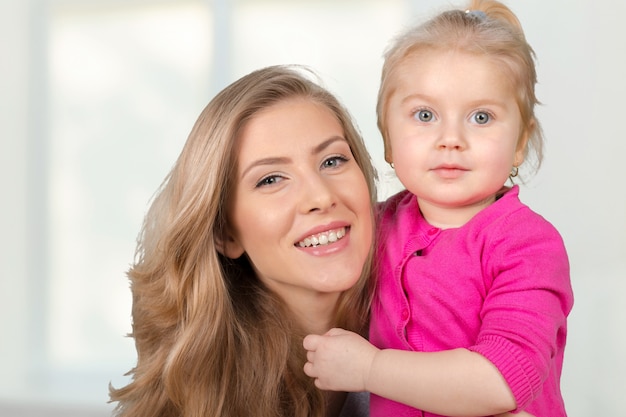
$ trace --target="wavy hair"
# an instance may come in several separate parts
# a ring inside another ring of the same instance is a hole
[[[258,70],[239,79],[217,94],[200,114],[177,161],[155,195],[139,236],[134,262],[128,273],[133,297],[132,316],[132,332],[137,352],[137,365],[128,374],[133,376],[128,385],[118,389],[110,387],[110,400],[118,403],[114,413],[121,417],[196,417],[219,416],[299,417],[324,416],[325,396],[304,373],[305,352],[301,345],[304,331],[293,318],[282,299],[267,289],[257,278],[245,255],[235,261],[222,256],[218,249],[227,236],[229,196],[235,186],[237,137],[242,128],[257,112],[283,100],[301,97],[320,103],[330,109],[342,126],[354,157],[364,174],[369,188],[372,206],[376,199],[374,170],[362,139],[347,110],[304,67],[274,66]],[[352,288],[342,293],[338,303],[334,325],[363,333],[366,325],[373,285],[370,275],[371,252],[359,280]]]
[[[516,99],[522,118],[523,124],[529,134],[529,139],[524,150],[525,161],[532,165],[534,171],[539,170],[543,157],[543,133],[534,111],[535,107],[539,102],[535,94],[535,86],[537,82],[534,51],[527,42],[520,22],[513,12],[503,4],[494,0],[472,0],[466,9],[445,11],[423,24],[410,28],[396,37],[385,53],[377,106],[377,122],[385,143],[385,159],[390,162],[391,155],[386,118],[388,100],[395,91],[395,71],[406,58],[427,49],[450,50],[458,50],[466,53],[487,56],[499,62],[511,80],[516,92]],[[534,158],[526,160],[529,155]]]

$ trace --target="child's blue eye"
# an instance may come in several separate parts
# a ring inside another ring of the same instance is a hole
[[[473,117],[475,122],[478,124],[485,124],[489,122],[491,118],[491,116],[486,112],[481,111],[476,113],[475,113]]]
[[[431,111],[427,110],[419,110],[415,115],[414,117],[420,121],[423,122],[430,122],[434,119],[434,115]]]

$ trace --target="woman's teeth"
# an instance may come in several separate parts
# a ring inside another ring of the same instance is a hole
[[[345,236],[346,232],[346,227],[341,228],[337,229],[310,236],[299,242],[296,244],[300,247],[313,247],[322,245],[326,245],[337,241]]]

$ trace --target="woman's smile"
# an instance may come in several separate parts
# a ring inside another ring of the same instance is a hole
[[[313,234],[297,242],[297,246],[302,247],[309,247],[322,246],[334,243],[343,238],[346,234],[346,227],[342,227],[340,228],[331,230],[319,233]]]

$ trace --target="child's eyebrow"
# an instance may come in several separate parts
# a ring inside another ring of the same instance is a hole
[[[416,99],[429,100],[432,98],[428,95],[419,93],[415,93],[404,96],[401,100],[401,103],[405,103],[408,101]]]

